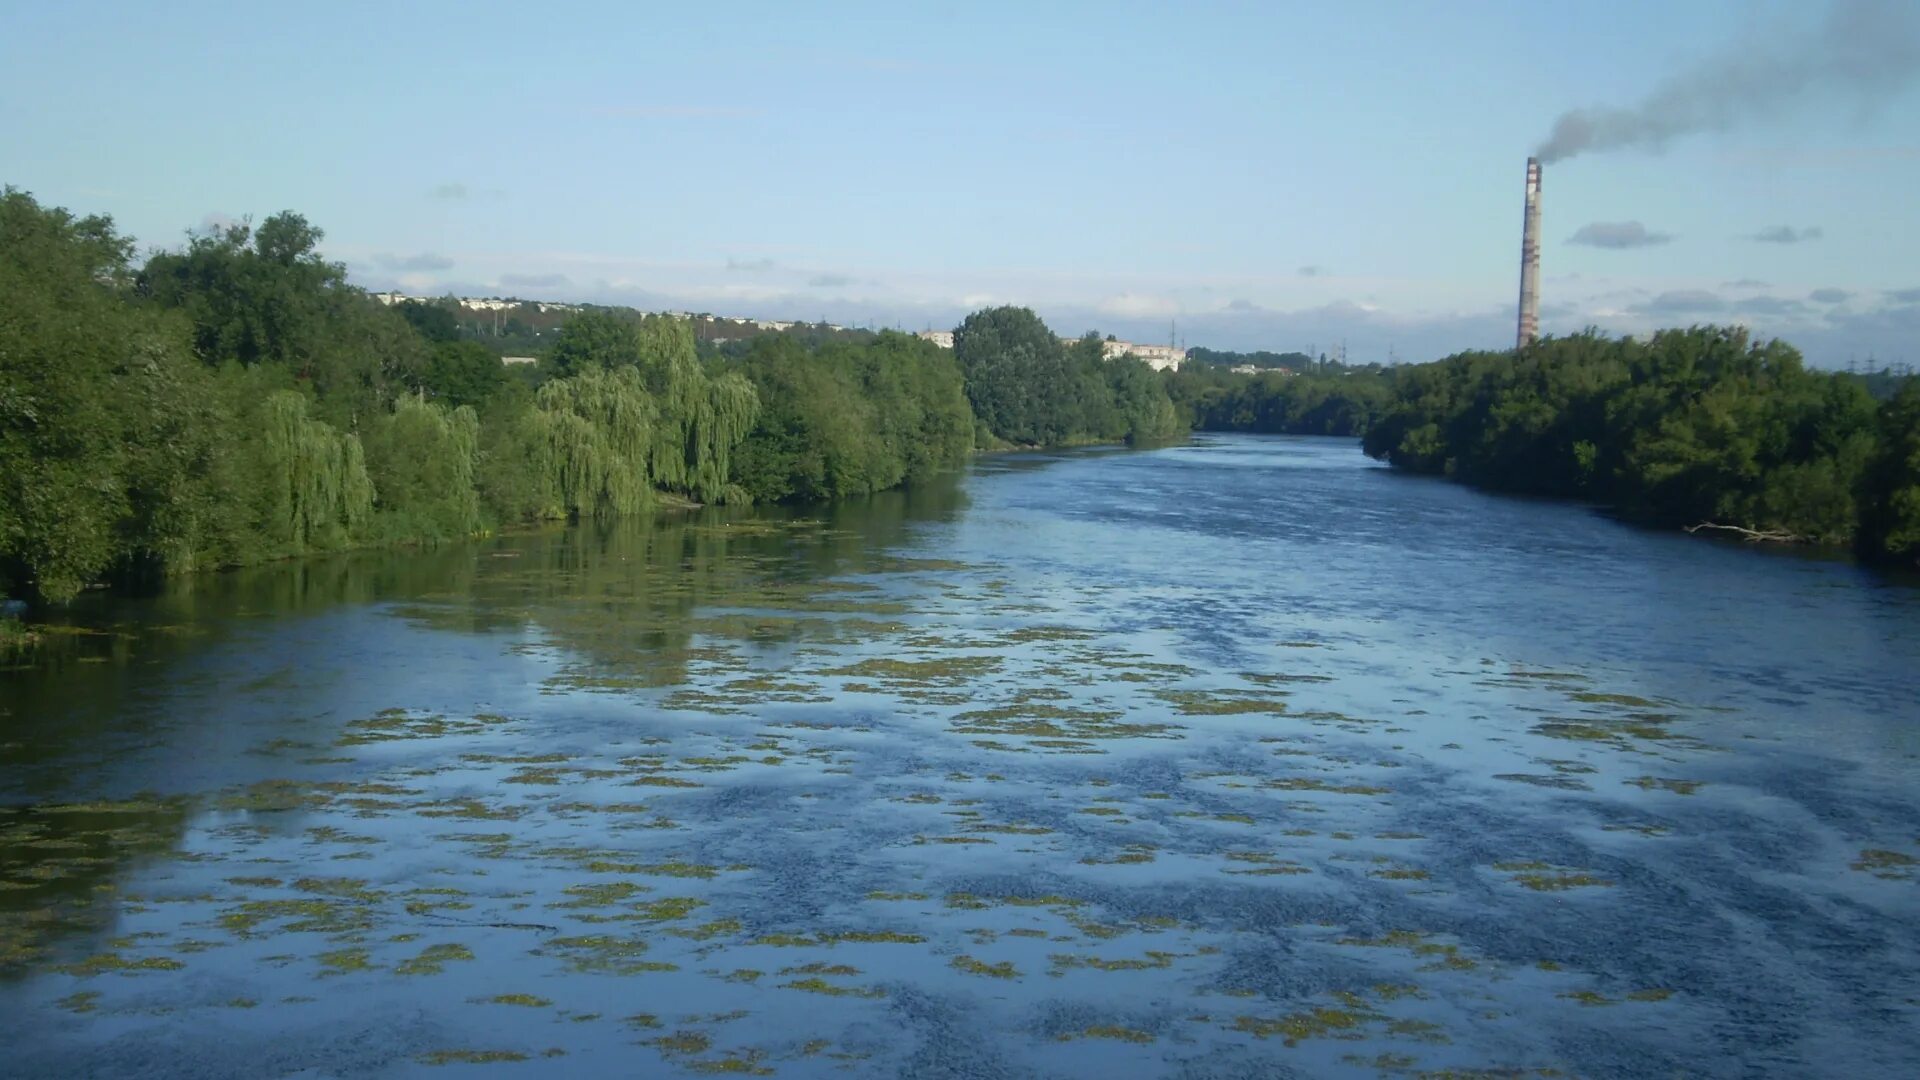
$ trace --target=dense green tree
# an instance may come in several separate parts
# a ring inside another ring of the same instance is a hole
[[[344,266],[324,260],[316,248],[324,233],[296,213],[284,212],[268,218],[256,229],[245,222],[191,236],[185,251],[156,253],[138,275],[139,292],[159,305],[183,313],[191,323],[196,353],[208,364],[279,365],[314,391],[320,412],[326,419],[349,428],[384,413],[396,391],[418,383],[428,355],[425,343],[402,316],[377,303],[346,282]]]
[[[253,495],[254,530],[264,543],[266,557],[283,557],[344,548],[367,538],[375,494],[359,439],[308,415],[307,398],[295,391],[281,391],[269,396],[243,421],[253,427],[252,452],[247,461],[248,489]]]
[[[471,406],[450,408],[415,397],[402,397],[391,414],[372,425],[366,440],[367,471],[376,495],[376,520],[381,534],[395,541],[443,541],[471,535],[482,530],[483,522],[476,480],[479,444],[479,419]]]
[[[1920,381],[1909,379],[1893,399],[1881,406],[1877,420],[1879,441],[1864,475],[1861,522],[1856,544],[1863,556],[1920,569]]]
[[[955,331],[954,352],[965,377],[967,394],[977,419],[992,438],[1019,445],[1057,445],[1065,442],[1071,429],[1062,416],[1060,406],[1073,403],[1066,352],[1059,340],[1032,309],[1004,306],[971,313]]]
[[[406,300],[398,304],[395,309],[424,340],[437,345],[460,341],[460,336],[455,301],[450,298],[441,301],[429,302]]]
[[[810,354],[794,337],[770,336],[756,340],[736,363],[738,373],[752,380],[762,405],[751,432],[733,458],[733,476],[747,495],[760,500],[814,500],[864,494],[923,479],[961,462],[973,443],[974,423],[966,401],[961,374],[951,353],[914,338],[888,331],[868,345],[826,344]]]
[[[1353,436],[1364,434],[1382,415],[1393,397],[1385,375],[1357,370],[1329,375],[1266,373],[1251,376],[1227,372],[1223,367],[1191,364],[1164,376],[1170,396],[1195,428],[1278,434]]]
[[[610,368],[638,363],[643,352],[638,322],[608,310],[591,309],[574,314],[560,327],[558,339],[546,361],[556,374],[565,377],[591,367]]]
[[[1546,339],[1513,353],[1466,353],[1436,363],[1397,370],[1390,376],[1394,403],[1365,436],[1366,452],[1409,470],[1442,473],[1482,486],[1583,498],[1612,505],[1631,518],[1665,526],[1725,525],[1765,534],[1839,542],[1850,537],[1860,516],[1854,497],[1876,440],[1871,397],[1856,381],[1808,371],[1795,351],[1781,342],[1750,343],[1744,329],[1698,328],[1662,332],[1643,342],[1593,333]]]
[[[122,296],[131,245],[104,216],[74,217],[62,209],[42,208],[28,194],[9,188],[0,193],[0,414],[0,590],[63,600],[131,554],[191,549],[199,543],[206,509],[194,483],[215,467],[209,442],[221,428],[206,372],[193,362],[184,325],[162,313],[129,307]]]
[[[417,389],[434,399],[451,406],[468,406],[478,409],[483,408],[506,389],[512,378],[498,356],[484,346],[468,341],[451,341],[434,344],[417,381]]]
[[[954,353],[965,376],[966,393],[979,424],[978,445],[1056,446],[1098,442],[1155,442],[1176,437],[1186,429],[1163,384],[1137,359],[1106,360],[1104,342],[1096,332],[1064,344],[1030,308],[998,307],[971,313],[955,331]]]

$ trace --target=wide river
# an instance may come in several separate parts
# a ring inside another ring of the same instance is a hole
[[[1909,1076],[1920,1055],[1920,588],[1830,560],[1631,529],[1576,505],[1504,498],[1386,471],[1343,440],[1206,436],[1176,449],[985,457],[949,483],[811,510],[706,512],[521,535],[424,552],[370,553],[190,579],[148,599],[88,595],[36,658],[0,672],[0,1074],[11,1076],[347,1077],[413,1075],[1079,1077],[1498,1076]]]

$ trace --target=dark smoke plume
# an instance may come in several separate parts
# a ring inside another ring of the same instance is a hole
[[[1705,59],[1690,70],[1670,78],[1644,100],[1630,107],[1577,109],[1561,115],[1536,155],[1549,164],[1584,152],[1626,148],[1659,149],[1675,137],[1697,132],[1725,130],[1750,119],[1763,118],[1804,95],[1824,94],[1873,104],[1920,76],[1920,5],[1910,0],[1835,0],[1818,32],[1800,37],[1780,30],[1763,46]]]

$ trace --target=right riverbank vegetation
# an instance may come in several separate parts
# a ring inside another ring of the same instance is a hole
[[[1363,436],[1367,452],[1401,467],[1499,489],[1588,498],[1655,525],[1729,527],[1753,536],[1854,543],[1865,557],[1909,563],[1920,557],[1920,389],[1911,383],[1881,403],[1861,380],[1805,370],[1793,349],[1713,327],[1671,332],[1640,342],[1586,335],[1546,340],[1518,353],[1473,353],[1391,370],[1307,363],[1299,373],[1233,374],[1236,360],[1274,369],[1285,359],[1198,351],[1185,371],[1158,374],[1136,359],[1107,360],[1098,335],[1063,341],[1027,308],[997,307],[968,315],[949,350],[909,335],[806,328],[728,341],[697,340],[688,320],[583,305],[539,335],[538,363],[507,365],[481,326],[460,323],[453,304],[379,304],[317,253],[321,232],[295,213],[193,233],[185,245],[135,261],[132,244],[103,216],[78,217],[9,187],[0,198],[0,601],[59,604],[84,588],[370,545],[439,543],[522,523],[633,513],[664,504],[823,500],[888,490],[954,467],[975,450],[1108,443],[1157,444],[1198,429]]]
[[[1206,430],[1361,436],[1366,453],[1407,471],[1446,476],[1486,489],[1574,498],[1608,506],[1625,519],[1655,526],[1757,539],[1853,546],[1865,560],[1909,567],[1920,565],[1920,379],[1811,370],[1792,347],[1780,341],[1753,342],[1742,328],[1703,327],[1660,332],[1643,339],[1607,337],[1595,332],[1541,340],[1520,351],[1465,352],[1436,362],[1388,368],[1344,368],[1296,374],[1225,375],[1216,364],[1183,371],[1170,382],[1176,401]]]

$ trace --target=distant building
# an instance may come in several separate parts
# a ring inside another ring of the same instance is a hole
[[[524,356],[503,356],[501,359],[504,365],[537,364],[537,358]]]
[[[950,349],[954,348],[954,333],[950,330],[928,330],[917,333],[917,337],[930,342],[941,348]]]
[[[1130,354],[1143,361],[1155,370],[1172,370],[1177,371],[1186,358],[1186,350],[1171,346],[1145,345],[1113,340],[1104,342],[1104,359],[1111,360]]]

